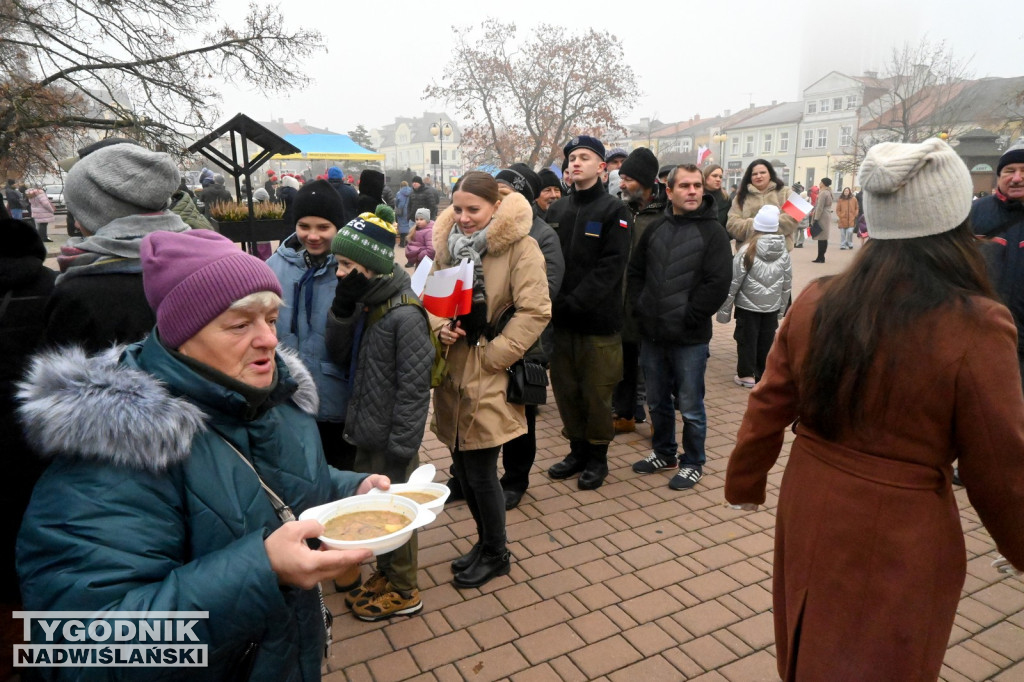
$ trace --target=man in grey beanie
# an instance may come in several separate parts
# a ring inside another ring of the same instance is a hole
[[[179,186],[180,172],[169,154],[153,152],[132,143],[121,143],[99,149],[84,157],[72,167],[65,180],[65,200],[83,237],[69,239],[58,257],[61,274],[46,310],[45,342],[55,345],[80,345],[91,351],[100,351],[116,343],[130,343],[141,339],[154,327],[155,319],[143,292],[139,250],[143,236],[156,231],[182,232],[189,229],[179,216],[167,210],[170,198]]]

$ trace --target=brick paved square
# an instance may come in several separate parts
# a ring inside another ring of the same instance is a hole
[[[515,642],[516,648],[534,665],[541,662],[553,659],[586,646],[586,642],[568,625],[563,623],[547,629],[539,631],[521,638]]]
[[[614,636],[569,654],[570,658],[589,679],[593,679],[625,667],[642,659],[642,655],[635,649],[621,636]]]
[[[513,674],[529,667],[529,663],[512,644],[508,644],[471,657],[460,660],[456,665],[465,679],[483,682],[489,682],[509,677]]]

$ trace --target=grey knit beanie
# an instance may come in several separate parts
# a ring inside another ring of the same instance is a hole
[[[118,144],[97,150],[76,163],[65,179],[64,194],[69,210],[86,229],[93,233],[116,219],[131,215],[163,211],[167,206],[170,198],[180,185],[180,173],[173,159],[166,153],[154,152],[133,144]]]
[[[936,138],[931,138],[922,143],[880,143],[870,148],[860,168],[857,181],[863,190],[863,208],[872,239],[905,239],[931,236],[953,230],[966,219],[972,206],[973,186],[967,166],[946,142]]]

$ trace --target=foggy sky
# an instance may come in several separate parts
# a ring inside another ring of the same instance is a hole
[[[970,58],[974,77],[1024,75],[1024,35],[1019,4],[1006,0],[968,5],[950,0],[867,0],[844,3],[795,3],[740,0],[729,2],[560,2],[525,0],[513,3],[341,2],[334,0],[286,0],[281,9],[286,26],[316,27],[324,34],[329,51],[301,64],[282,54],[281,67],[305,72],[315,80],[306,90],[268,95],[224,86],[220,122],[241,111],[259,120],[282,118],[345,132],[361,123],[370,129],[391,122],[395,116],[416,116],[445,108],[442,102],[422,100],[423,88],[433,79],[439,80],[449,56],[452,25],[477,25],[488,16],[515,21],[521,36],[539,23],[552,23],[576,32],[586,27],[611,31],[623,41],[626,61],[633,67],[644,95],[624,119],[630,123],[649,116],[669,123],[699,114],[706,117],[748,106],[799,99],[802,89],[833,69],[857,75],[867,70],[882,70],[884,58],[893,45],[927,36],[932,40],[946,39],[960,57]],[[221,17],[242,17],[249,0],[215,0]]]

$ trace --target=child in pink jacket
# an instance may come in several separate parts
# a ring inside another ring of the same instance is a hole
[[[415,224],[414,231],[408,239],[405,251],[407,260],[406,267],[415,268],[424,257],[435,258],[435,252],[432,242],[432,233],[434,221],[430,220],[429,209],[421,208],[415,212]]]

